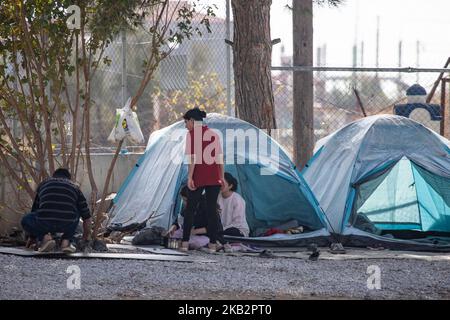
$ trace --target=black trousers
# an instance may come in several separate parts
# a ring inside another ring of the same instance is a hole
[[[208,220],[207,227],[207,235],[209,238],[211,243],[215,244],[218,238],[218,222],[219,217],[217,213],[217,200],[221,187],[222,186],[203,186],[205,187],[200,187],[193,191],[189,190],[186,210],[185,210],[184,214],[183,237],[182,241],[189,241],[191,230],[193,226],[195,211],[201,198],[203,191],[205,191],[206,204],[206,208]]]
[[[36,238],[41,242],[46,233],[63,233],[62,239],[72,240],[76,232],[79,222],[79,220],[70,222],[57,221],[51,220],[42,220],[38,218],[38,213],[32,212],[27,214],[22,218],[21,223],[24,230],[29,234],[31,238]]]
[[[223,235],[238,237],[244,237],[244,234],[238,229],[234,227],[232,227],[223,231],[222,234]]]
[[[226,240],[225,242],[224,236],[245,237],[244,236],[244,234],[238,229],[234,227],[229,228],[225,230],[223,230],[221,223],[220,226],[218,237],[218,241],[222,244],[226,244],[227,242]]]

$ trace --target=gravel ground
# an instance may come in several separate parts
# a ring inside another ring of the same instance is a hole
[[[192,254],[218,261],[215,263],[179,263],[127,260],[80,260],[29,258],[0,254],[0,299],[181,299],[342,299],[450,299],[450,262],[434,261],[382,259],[336,261],[322,260],[315,262],[299,259],[276,258],[272,259],[258,257],[214,255],[196,252]],[[378,265],[381,271],[381,290],[369,290],[367,286],[368,275],[367,268],[372,265]],[[81,271],[81,288],[73,290],[67,289],[67,280],[70,275],[66,271],[70,265],[79,266]]]

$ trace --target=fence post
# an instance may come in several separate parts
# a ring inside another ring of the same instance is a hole
[[[293,156],[295,165],[301,170],[307,163],[312,155],[314,147],[314,101],[313,70],[304,72],[294,72],[293,79],[293,133],[294,149]],[[313,8],[312,1],[308,0],[295,0],[292,2],[293,8],[293,62],[295,66],[308,67],[313,67]]]
[[[126,35],[126,30],[122,30],[121,33],[122,50],[121,55],[122,55],[121,72],[122,80],[121,78],[122,96],[122,106],[126,104],[127,98],[127,81],[126,60],[126,44],[127,46],[126,40],[127,42]]]
[[[231,46],[227,45],[226,46],[226,67],[227,89],[227,112],[228,116],[232,116],[231,112]],[[226,0],[226,39],[230,40],[231,32],[231,20],[230,13],[231,15],[230,4],[230,0]]]
[[[127,45],[126,30],[122,30],[121,33],[121,39],[122,45],[121,56],[122,60],[121,65],[121,95],[122,99],[121,103],[122,107],[124,106],[127,100],[127,67],[126,62]],[[124,140],[122,147],[123,150],[127,150],[126,140]]]

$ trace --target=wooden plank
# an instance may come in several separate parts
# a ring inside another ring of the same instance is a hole
[[[444,76],[444,74],[443,72],[439,74],[438,78],[434,84],[430,92],[427,97],[426,102],[429,103],[430,103],[439,85],[439,84]],[[447,68],[450,64],[450,56],[444,66],[444,68]]]

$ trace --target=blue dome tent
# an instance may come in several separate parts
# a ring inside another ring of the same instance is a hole
[[[320,240],[328,239],[329,234],[326,228],[325,217],[310,189],[287,155],[278,144],[262,131],[247,122],[231,117],[211,113],[204,121],[210,128],[221,134],[225,159],[225,171],[230,172],[238,179],[239,186],[238,191],[246,201],[246,215],[251,233],[258,229],[270,228],[294,220],[300,225],[305,227],[306,233],[293,235],[277,234],[267,237],[252,237],[252,241],[267,241],[279,244],[299,245],[308,243],[310,239]],[[180,210],[181,201],[178,190],[187,182],[187,165],[183,163],[186,131],[182,120],[151,135],[145,152],[127,178],[114,200],[109,226],[124,226],[146,222],[146,226],[157,226],[168,228]]]
[[[428,250],[450,250],[450,142],[419,123],[405,117],[389,115],[367,117],[350,124],[318,142],[314,155],[303,174],[319,202],[329,222],[329,231],[338,235],[346,245],[370,246],[379,245],[395,249]]]

